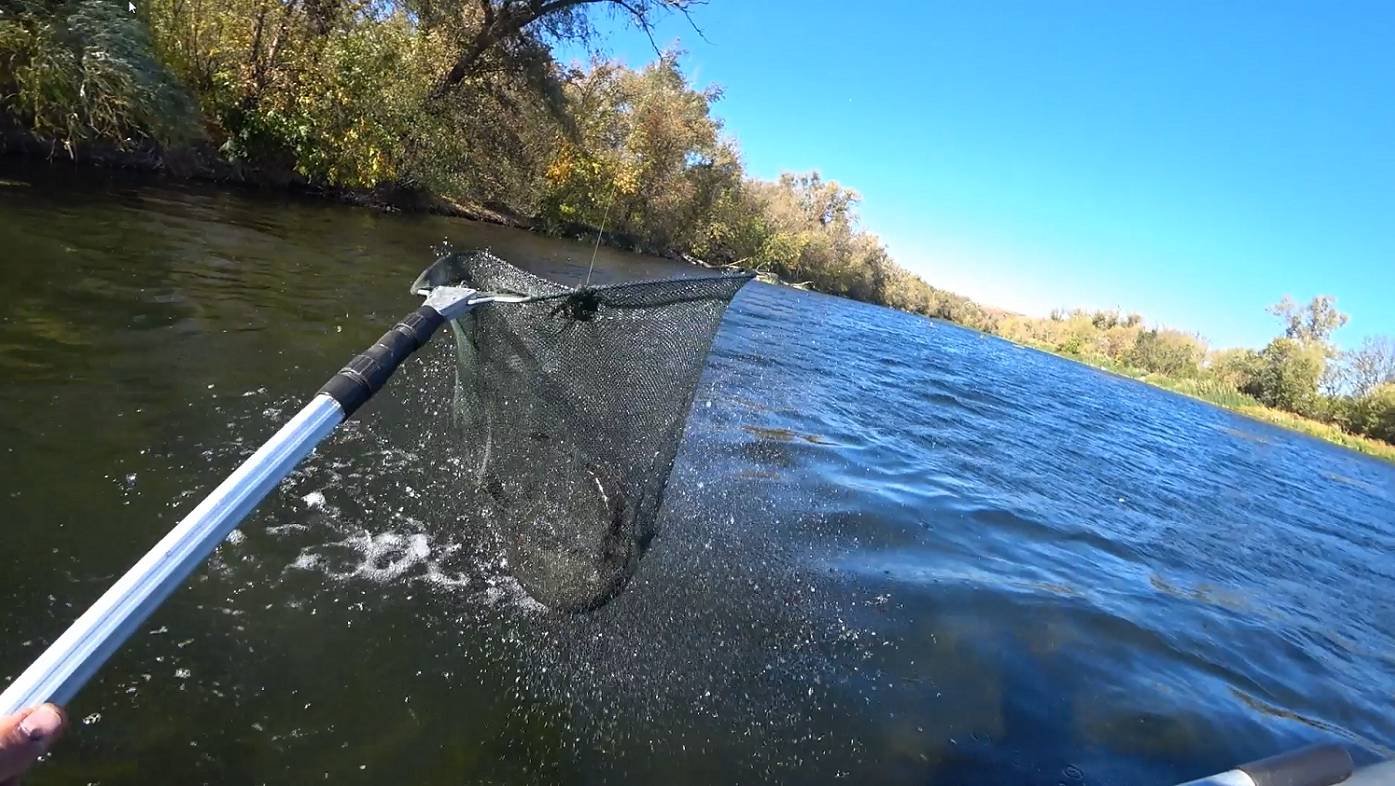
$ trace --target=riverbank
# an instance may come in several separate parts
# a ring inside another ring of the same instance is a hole
[[[1024,342],[1014,342],[1071,361],[1186,396],[1241,415],[1245,417],[1309,436],[1379,459],[1395,464],[1395,445],[1347,432],[1333,425],[1264,405],[1255,399],[1213,380],[1176,377],[1140,369],[1106,360],[1089,358],[1057,351],[1049,346]]]
[[[597,229],[577,223],[563,231],[499,205],[485,205],[402,189],[358,189],[318,186],[301,179],[271,176],[253,169],[234,166],[210,157],[186,158],[172,162],[155,155],[111,149],[88,149],[71,158],[65,156],[42,163],[46,157],[37,148],[12,145],[0,159],[11,159],[23,166],[97,168],[134,174],[157,181],[202,183],[256,192],[282,193],[377,211],[430,214],[460,218],[552,236],[595,239]],[[1103,357],[1093,357],[1062,351],[1045,342],[1021,340],[967,320],[956,320],[950,314],[945,321],[979,330],[1069,360],[1194,398],[1257,420],[1323,440],[1395,464],[1395,445],[1344,431],[1339,427],[1272,407],[1215,380],[1175,376],[1143,369]],[[684,251],[641,249],[652,254],[706,268],[729,267],[711,264]],[[635,251],[630,238],[603,232],[602,245],[624,251]],[[757,271],[764,282],[804,289],[812,288],[808,282],[790,283],[767,271]]]
[[[99,168],[177,182],[200,182],[224,187],[287,193],[382,211],[424,213],[469,219],[521,229],[536,230],[538,222],[503,205],[448,198],[420,189],[391,185],[368,188],[333,186],[315,182],[292,171],[271,169],[227,160],[205,146],[191,146],[172,151],[159,149],[147,144],[124,149],[99,140],[68,148],[45,142],[22,130],[0,124],[0,160],[10,159],[22,166],[41,164],[52,167]]]
[[[646,247],[634,237],[578,221],[563,225],[520,213],[507,205],[437,195],[423,189],[386,186],[370,189],[328,186],[285,172],[270,171],[225,161],[207,149],[189,149],[174,157],[153,149],[124,150],[103,144],[89,144],[69,152],[49,148],[28,135],[11,130],[0,134],[0,162],[8,160],[23,166],[90,168],[137,175],[157,182],[198,183],[257,192],[281,193],[385,212],[427,214],[464,219],[533,232],[549,236],[596,241],[598,234],[602,245],[616,250],[652,255],[709,269],[744,269],[737,265],[710,263],[683,249]],[[813,289],[812,282],[789,282],[769,270],[752,270],[762,282],[802,289]]]

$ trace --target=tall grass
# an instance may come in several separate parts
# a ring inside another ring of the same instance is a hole
[[[1246,406],[1236,409],[1242,415],[1318,438],[1386,461],[1395,462],[1395,446],[1385,442],[1358,435],[1351,434],[1335,426],[1310,419],[1288,412],[1256,404],[1252,406]]]
[[[1221,380],[1209,377],[1195,378],[1177,378],[1159,374],[1150,374],[1141,378],[1145,382],[1220,406],[1227,409],[1240,410],[1245,408],[1262,406],[1256,399],[1238,391],[1231,385]]]
[[[153,57],[147,27],[121,4],[104,0],[14,0],[0,20],[0,114],[11,124],[73,152],[76,144],[98,140],[125,150],[146,141],[165,146],[186,142],[198,136],[199,128],[193,99]]]
[[[1347,432],[1336,426],[1263,405],[1255,398],[1239,392],[1225,381],[1211,377],[1191,378],[1177,378],[1155,373],[1139,377],[1141,381],[1222,407],[1247,417],[1311,436],[1387,461],[1395,462],[1395,445]]]
[[[1395,464],[1395,445],[1382,441],[1350,433],[1337,426],[1285,411],[1266,406],[1253,397],[1240,392],[1226,380],[1212,376],[1178,377],[1145,371],[1102,355],[1064,353],[1050,344],[1032,341],[1015,342],[1067,359],[1197,399],[1251,418],[1327,441]]]

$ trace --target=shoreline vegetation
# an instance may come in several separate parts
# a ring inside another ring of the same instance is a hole
[[[1336,425],[1265,405],[1229,386],[1204,379],[1170,376],[1100,360],[1092,361],[1060,352],[1047,345],[1012,342],[1121,377],[1156,387],[1230,411],[1247,418],[1308,436],[1379,459],[1395,463],[1395,444],[1348,432]]]
[[[718,267],[741,266],[773,280],[948,321],[1177,392],[1383,459],[1395,461],[1395,338],[1374,336],[1352,351],[1338,351],[1331,337],[1347,320],[1330,296],[1274,304],[1282,333],[1261,349],[1213,349],[1197,334],[1145,323],[1141,314],[1076,309],[1038,318],[997,310],[932,286],[896,263],[878,238],[859,224],[857,192],[816,173],[787,173],[770,182],[746,175],[738,146],[711,112],[722,91],[694,86],[680,66],[681,53],[657,50],[654,62],[637,69],[593,55],[589,63],[562,63],[553,54],[560,45],[597,52],[602,21],[627,23],[651,35],[656,18],[695,13],[703,0],[229,0],[213,5],[170,0],[11,0],[0,18],[0,153],[159,172],[167,176],[296,191],[367,207],[447,214],[564,236],[602,236],[607,245]]]

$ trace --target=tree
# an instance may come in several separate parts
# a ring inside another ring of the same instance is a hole
[[[1380,336],[1370,336],[1365,338],[1361,346],[1357,349],[1344,354],[1342,373],[1343,382],[1348,386],[1352,395],[1356,397],[1363,397],[1381,385],[1388,383],[1395,383],[1395,338]]]
[[[862,299],[878,299],[888,281],[887,268],[889,258],[884,247],[875,237],[859,230],[856,207],[860,199],[856,192],[833,181],[825,180],[816,172],[799,174],[784,173],[777,182],[748,181],[748,186],[769,230],[751,256],[755,264],[788,279],[811,282],[817,289]]]
[[[1290,296],[1286,295],[1279,302],[1269,307],[1268,311],[1282,320],[1285,324],[1285,336],[1290,339],[1326,344],[1330,341],[1333,332],[1347,323],[1348,315],[1337,310],[1335,297],[1328,295],[1317,295],[1305,306],[1299,306]]]
[[[1282,345],[1271,344],[1275,352],[1283,355],[1287,364],[1301,355],[1305,364],[1315,358],[1317,363],[1315,390],[1320,389],[1329,396],[1335,395],[1341,387],[1340,377],[1328,362],[1340,354],[1331,342],[1331,335],[1348,321],[1348,316],[1337,309],[1335,297],[1328,295],[1316,295],[1308,304],[1301,306],[1286,294],[1279,302],[1269,307],[1268,312],[1283,320],[1286,340],[1299,342],[1304,352]],[[1301,412],[1316,412],[1316,399],[1303,403]],[[1292,365],[1284,367],[1291,371],[1297,369]],[[1308,368],[1304,365],[1302,372],[1306,375]]]
[[[587,12],[593,8],[605,7],[628,16],[632,22],[647,34],[651,34],[655,15],[664,11],[676,11],[685,14],[702,0],[473,0],[415,0],[411,4],[424,25],[453,31],[458,52],[448,71],[442,76],[430,95],[433,100],[442,98],[468,78],[479,74],[487,68],[491,55],[540,41],[578,40],[589,41],[594,32]]]
[[[637,72],[616,63],[599,63],[570,81],[565,92],[577,134],[561,141],[546,171],[542,215],[550,224],[565,230],[601,227],[645,249],[664,252],[678,249],[723,257],[729,245],[747,240],[750,228],[727,223],[748,221],[751,211],[742,202],[743,175],[737,150],[721,136],[721,124],[709,111],[721,93],[717,89],[697,90],[687,82],[673,52]]]
[[[1274,339],[1259,354],[1259,365],[1241,391],[1255,397],[1263,404],[1303,415],[1312,415],[1317,411],[1319,400],[1318,388],[1325,362],[1324,350],[1319,344],[1283,337]]]

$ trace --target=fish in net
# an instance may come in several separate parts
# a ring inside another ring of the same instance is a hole
[[[634,574],[657,529],[658,514],[705,359],[728,303],[752,275],[732,274],[572,288],[523,271],[484,251],[444,255],[414,286],[461,282],[479,292],[523,296],[476,307],[451,323],[457,347],[457,379],[454,408],[469,472],[491,522],[502,535],[509,569],[534,599],[552,608],[577,611],[597,608],[620,592]]]

